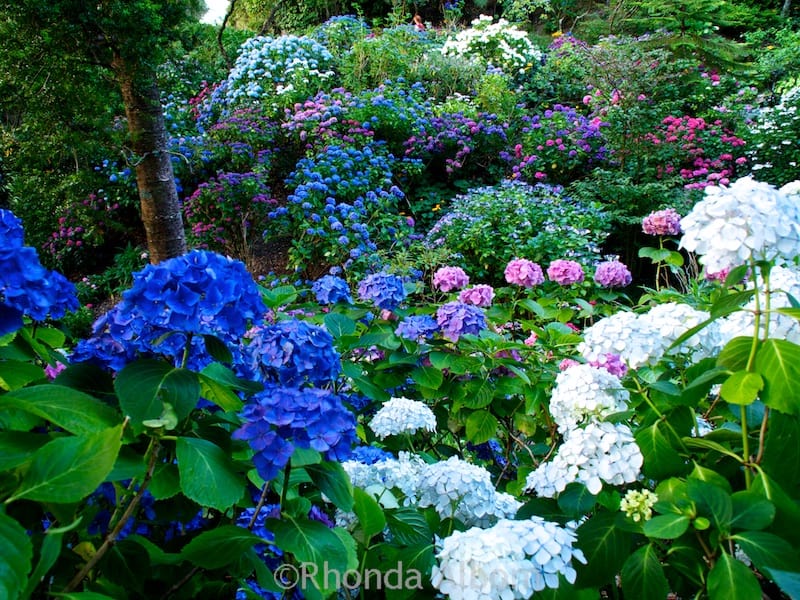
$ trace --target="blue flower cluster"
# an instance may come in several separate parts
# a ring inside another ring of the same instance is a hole
[[[394,458],[393,454],[380,448],[373,446],[358,446],[352,450],[352,460],[354,460],[367,465],[371,465],[376,463]]]
[[[396,275],[384,272],[379,272],[367,276],[358,284],[358,296],[363,301],[371,301],[377,306],[382,309],[391,310],[395,309],[406,297],[406,293],[403,279]]]
[[[0,209],[0,335],[10,334],[23,326],[23,315],[39,321],[45,320],[49,316],[56,319],[61,318],[65,313],[79,309],[75,286],[59,273],[48,270],[41,265],[36,249],[24,245],[24,232],[21,221],[8,210]]]
[[[260,380],[291,386],[300,386],[307,382],[317,386],[321,386],[337,377],[341,371],[341,363],[339,353],[334,349],[332,336],[324,329],[296,319],[289,319],[270,325],[255,327],[248,332],[247,337],[250,341],[244,351],[245,367]]]
[[[455,342],[463,335],[468,334],[477,335],[483,330],[487,328],[487,322],[483,311],[478,307],[460,302],[456,301],[441,305],[437,311],[437,322],[441,329],[444,336],[448,339]]]
[[[312,286],[312,290],[318,303],[322,305],[341,303],[352,304],[352,299],[350,289],[347,281],[334,275],[326,275],[313,282]]]
[[[403,338],[419,342],[428,339],[440,331],[439,323],[430,315],[413,315],[407,317],[400,322],[395,331],[396,335]]]
[[[273,480],[286,465],[296,447],[313,449],[321,453],[329,460],[344,460],[349,458],[352,446],[356,440],[356,424],[354,415],[344,406],[340,397],[329,390],[314,388],[295,388],[266,384],[265,389],[254,396],[241,413],[244,423],[233,435],[234,439],[246,440],[255,452],[253,462],[260,477],[267,481]]]

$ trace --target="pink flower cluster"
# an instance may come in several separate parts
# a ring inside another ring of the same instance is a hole
[[[632,276],[626,265],[616,260],[602,262],[597,266],[594,276],[594,281],[602,287],[607,288],[624,287],[628,285],[632,282]]]
[[[582,282],[585,276],[583,269],[579,263],[571,260],[558,259],[551,262],[547,270],[547,274],[549,279],[559,284],[564,286]]]
[[[544,282],[544,277],[542,269],[538,264],[526,259],[513,259],[507,265],[504,272],[505,278],[508,283],[530,288],[540,284]]]
[[[444,292],[448,292],[466,287],[469,283],[469,277],[462,268],[447,266],[439,269],[434,273],[433,280],[433,287],[438,290]]]
[[[613,375],[620,378],[624,377],[628,370],[628,366],[619,355],[611,353],[608,353],[601,355],[595,360],[589,362],[590,365],[596,368],[603,368]]]
[[[480,307],[487,307],[491,306],[494,296],[494,290],[491,285],[479,284],[461,291],[458,298],[460,302]]]
[[[650,235],[677,235],[681,233],[680,221],[681,217],[672,207],[667,209],[653,212],[644,218],[642,224],[643,232]]]

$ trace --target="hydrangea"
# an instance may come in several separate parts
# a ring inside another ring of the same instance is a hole
[[[246,368],[264,381],[273,381],[289,386],[299,386],[307,381],[318,386],[324,385],[337,377],[341,371],[341,363],[339,355],[333,345],[333,337],[324,329],[296,319],[290,319],[270,325],[253,327],[245,336],[250,340],[244,351]]]
[[[232,434],[234,439],[246,440],[254,452],[253,462],[260,477],[269,482],[283,469],[290,459],[295,447],[310,448],[322,453],[328,460],[346,460],[350,455],[351,449],[357,438],[355,417],[343,404],[341,398],[328,390],[313,388],[290,388],[267,383],[264,390],[253,396],[240,414],[244,424]]]
[[[366,465],[371,465],[386,460],[394,459],[394,456],[389,452],[374,446],[359,446],[352,449],[352,460],[362,463]]]
[[[614,486],[635,482],[639,476],[643,460],[643,456],[629,427],[623,424],[616,424],[608,422],[591,422],[584,428],[573,429],[567,434],[556,455],[551,461],[543,463],[527,476],[526,489],[534,492],[540,497],[554,497],[563,491],[569,483],[576,481],[583,483],[592,494],[596,495],[601,491],[604,482]]]
[[[649,235],[660,236],[673,236],[681,234],[681,217],[674,208],[669,208],[664,210],[655,211],[646,216],[642,222],[642,228],[643,232]]]
[[[624,287],[628,285],[632,282],[632,276],[627,266],[618,260],[613,260],[600,263],[596,268],[594,276],[595,283],[605,288],[611,288]]]
[[[384,403],[370,422],[370,428],[381,440],[391,435],[414,434],[420,430],[435,432],[436,428],[436,418],[431,409],[423,402],[402,397],[395,397]]]
[[[594,367],[604,369],[611,374],[621,379],[625,376],[628,370],[628,367],[619,355],[608,353],[607,354],[598,356],[596,359],[587,363]]]
[[[566,433],[592,420],[601,419],[611,414],[628,409],[629,393],[620,383],[619,379],[604,369],[599,369],[587,364],[579,364],[558,373],[549,404],[551,416],[561,432]]]
[[[642,490],[628,490],[621,500],[620,509],[627,517],[631,518],[634,522],[647,521],[652,517],[653,507],[658,500],[658,496],[649,490],[644,489]]]
[[[639,316],[639,321],[648,324],[660,333],[664,354],[673,355],[686,355],[695,360],[716,355],[724,344],[721,336],[719,322],[715,321],[707,325],[677,347],[670,349],[671,344],[689,330],[709,320],[710,314],[682,303],[665,303],[654,306],[645,313]]]
[[[401,451],[396,459],[388,458],[368,464],[354,460],[347,460],[342,463],[342,467],[348,475],[353,485],[372,494],[386,507],[397,507],[399,502],[391,490],[399,490],[404,505],[410,505],[416,502],[420,476],[426,465],[420,457]]]
[[[487,324],[485,316],[482,310],[478,307],[460,302],[449,302],[439,307],[437,311],[437,322],[445,338],[455,342],[464,334],[478,335],[483,330],[487,328]]]
[[[433,287],[438,290],[444,292],[448,292],[461,289],[465,287],[469,284],[469,277],[462,268],[458,267],[447,266],[439,269],[434,273],[433,280]]]
[[[583,331],[583,340],[577,347],[578,352],[589,362],[597,361],[608,354],[617,354],[632,370],[642,366],[655,364],[662,355],[664,346],[654,322],[641,322],[636,313],[625,311],[619,311],[594,323]]]
[[[441,330],[437,322],[431,315],[411,315],[403,319],[398,325],[394,333],[403,338],[419,342],[429,338]]]
[[[679,246],[697,253],[706,270],[713,273],[755,260],[775,261],[779,263],[791,260],[800,254],[800,203],[790,194],[785,193],[768,184],[758,182],[748,177],[737,180],[727,188],[710,186],[705,189],[705,196],[680,223],[684,233]]]
[[[493,514],[496,508],[496,491],[491,480],[491,474],[485,468],[466,462],[455,455],[446,460],[427,465],[421,472],[418,483],[418,505],[422,507],[433,506],[441,518],[455,518],[468,525],[473,525],[488,515]]]
[[[485,308],[491,306],[494,296],[494,290],[492,286],[483,284],[479,284],[469,288],[462,290],[459,295],[458,300],[463,303]]]
[[[383,272],[378,272],[368,276],[361,281],[358,286],[358,292],[359,298],[363,301],[371,301],[377,306],[382,309],[393,310],[405,299],[406,295],[403,279],[396,275]]]
[[[352,303],[352,299],[349,286],[346,280],[333,275],[326,275],[313,282],[312,286],[312,291],[317,302],[322,305],[341,303]]]
[[[558,259],[551,262],[547,270],[547,274],[549,279],[561,285],[569,285],[582,282],[585,276],[582,266],[578,263],[574,261],[561,259]]]
[[[547,588],[558,588],[560,575],[570,584],[575,582],[577,574],[573,566],[573,560],[586,564],[586,560],[581,550],[573,547],[576,537],[574,530],[543,519],[537,515],[525,520],[501,520],[489,529],[474,527],[465,531],[457,531],[439,542],[437,555],[438,563],[433,566],[431,580],[434,587],[451,600],[488,600],[522,598],[526,599]]]
[[[526,259],[513,259],[507,265],[504,271],[505,278],[508,283],[530,288],[540,284],[544,282],[544,276],[541,268],[538,264]]]

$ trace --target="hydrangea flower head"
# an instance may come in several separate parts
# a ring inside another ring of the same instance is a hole
[[[610,353],[598,356],[595,360],[588,362],[592,367],[604,369],[611,374],[621,379],[627,374],[628,367],[619,355]]]
[[[491,474],[484,468],[465,461],[454,455],[446,460],[427,465],[421,472],[418,484],[418,505],[422,507],[433,506],[441,518],[453,517],[468,525],[473,525],[496,510],[496,491],[491,480]]]
[[[530,260],[517,258],[510,261],[507,265],[504,271],[505,278],[508,283],[530,288],[540,284],[544,282],[544,275],[540,266]]]
[[[479,284],[463,290],[459,294],[458,300],[461,302],[484,308],[491,306],[494,296],[494,290],[491,285]]]
[[[469,277],[461,267],[446,266],[439,269],[434,273],[433,280],[433,287],[438,290],[444,292],[448,292],[461,289],[465,287],[469,284]]]
[[[619,378],[604,369],[599,369],[587,364],[578,364],[560,372],[557,376],[550,400],[549,408],[553,419],[562,433],[566,433],[593,420],[601,419],[610,414],[628,409],[629,393],[620,383]]]
[[[437,322],[445,338],[454,342],[458,340],[461,335],[468,334],[477,335],[483,330],[487,328],[486,318],[482,310],[478,307],[456,301],[447,303],[439,307],[437,311]]]
[[[358,286],[358,292],[359,298],[363,301],[371,301],[377,306],[382,309],[393,310],[405,299],[406,295],[403,279],[396,275],[383,272],[378,272],[368,276],[361,281]]]
[[[264,381],[273,381],[289,386],[299,386],[307,381],[315,385],[320,386],[336,378],[341,371],[341,363],[339,355],[333,345],[333,337],[324,329],[297,319],[290,319],[270,325],[254,327],[246,334],[250,341],[245,350],[246,366]]]
[[[642,228],[643,232],[649,235],[662,236],[673,236],[681,234],[681,218],[675,209],[670,208],[662,210],[655,211],[646,216],[642,222]]]
[[[349,286],[346,280],[334,275],[326,275],[313,282],[312,286],[312,290],[318,303],[322,305],[341,303],[352,304],[352,299]]]
[[[585,276],[582,266],[578,262],[569,260],[558,259],[551,262],[547,270],[547,274],[549,279],[559,284],[564,286],[582,282]]]
[[[653,507],[658,500],[658,496],[650,490],[645,489],[641,490],[628,490],[621,500],[620,509],[622,511],[635,522],[646,521],[652,517]]]
[[[696,253],[708,272],[716,272],[739,265],[749,263],[750,259],[781,262],[790,261],[800,254],[800,204],[793,195],[785,193],[766,183],[761,183],[747,177],[736,181],[728,187],[708,186],[705,190],[705,197],[693,207],[690,213],[680,221],[684,234],[680,242],[680,247]]]
[[[431,409],[423,402],[402,397],[395,397],[384,403],[370,422],[370,428],[381,440],[391,435],[414,434],[420,430],[435,432],[436,428],[436,418]]]
[[[441,330],[437,322],[431,315],[412,315],[404,318],[398,325],[394,333],[403,338],[419,342],[429,338]]]
[[[600,263],[595,270],[594,279],[595,283],[605,288],[616,288],[625,287],[632,282],[632,276],[630,271],[625,264],[617,260],[613,260]]]

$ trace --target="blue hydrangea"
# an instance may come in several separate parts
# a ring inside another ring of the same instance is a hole
[[[324,385],[337,377],[341,371],[341,359],[333,344],[333,337],[324,329],[296,319],[290,319],[270,325],[254,327],[247,335],[250,341],[244,350],[245,367],[256,378],[289,386],[299,386],[307,382],[317,385]]]
[[[398,325],[395,331],[396,335],[403,338],[415,341],[422,341],[431,337],[440,330],[438,323],[431,315],[413,315],[405,318]]]
[[[358,292],[359,298],[363,301],[371,301],[377,306],[382,309],[393,310],[405,299],[406,295],[403,279],[396,275],[383,272],[378,272],[368,276],[359,283],[358,288]]]
[[[390,459],[394,459],[394,457],[391,453],[379,448],[372,446],[360,446],[353,449],[352,454],[352,459],[361,463],[368,465],[370,465]]]
[[[319,452],[329,460],[344,460],[350,457],[352,445],[356,442],[356,424],[354,415],[344,406],[340,397],[329,390],[314,388],[291,388],[266,383],[265,389],[254,396],[240,414],[245,423],[233,433],[234,439],[246,440],[254,452],[253,462],[260,477],[266,481],[274,479],[287,464],[295,447],[310,448]]]
[[[437,322],[445,338],[455,342],[459,339],[461,335],[468,334],[478,335],[482,330],[487,329],[487,322],[483,311],[478,307],[460,302],[454,301],[442,305],[437,311]]]
[[[326,275],[316,280],[312,285],[312,290],[318,303],[322,305],[341,303],[352,303],[352,299],[348,283],[342,278],[332,275]]]

